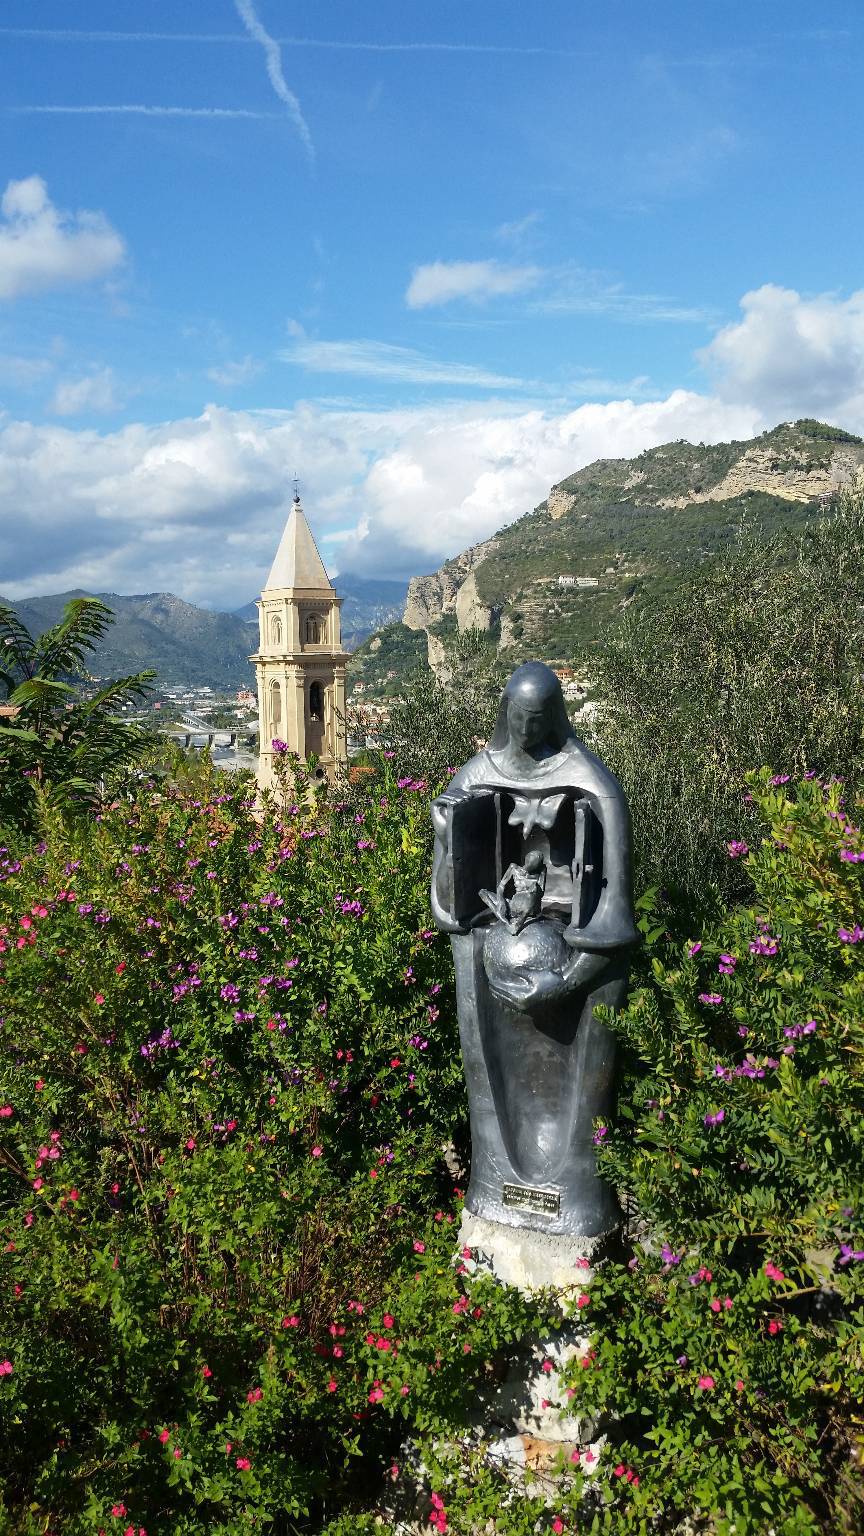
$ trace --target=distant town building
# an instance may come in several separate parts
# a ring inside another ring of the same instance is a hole
[[[580,588],[595,587],[599,585],[599,578],[594,576],[566,575],[559,575],[557,579],[559,587],[576,587]]]
[[[274,740],[280,741],[303,759],[314,753],[321,773],[333,777],[347,761],[345,714],[345,666],[349,656],[341,649],[340,600],[331,584],[296,494],[272,568],[257,606],[259,611],[259,647],[250,659],[256,667],[260,728],[259,781],[263,788],[274,784]]]

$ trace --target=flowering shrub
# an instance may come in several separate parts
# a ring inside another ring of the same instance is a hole
[[[236,1532],[275,1520],[277,1530],[317,1529],[339,1511],[365,1507],[398,1455],[407,1428],[432,1433],[459,1423],[494,1350],[526,1328],[529,1310],[486,1281],[467,1284],[451,1263],[460,1200],[440,1154],[465,1117],[448,950],[427,925],[428,790],[385,773],[361,798],[302,800],[256,817],[247,782],[205,775],[161,796],[149,792],[82,829],[49,815],[42,843],[0,851],[0,1466],[0,1527],[22,1532]]]
[[[861,1424],[864,1419],[864,841],[836,783],[754,779],[748,841],[733,840],[755,895],[677,941],[666,934],[648,896],[640,904],[646,944],[627,1010],[615,1023],[628,1059],[617,1122],[594,1129],[603,1169],[626,1196],[628,1250],[571,1295],[590,1347],[561,1377],[561,1410],[599,1416],[606,1446],[561,1457],[555,1480],[514,1497],[489,1448],[466,1432],[518,1339],[550,1326],[544,1311],[454,1263],[460,1197],[441,1152],[448,1140],[464,1146],[464,1098],[448,947],[428,927],[428,784],[385,766],[345,798],[291,794],[287,757],[279,800],[256,814],[249,784],[202,772],[77,826],[48,811],[41,842],[0,851],[0,1522],[14,1533],[233,1533],[253,1528],[347,1536],[410,1519],[463,1536],[676,1531],[686,1517],[704,1532],[850,1536],[862,1527]]]
[[[711,1531],[854,1532],[864,1523],[862,1467],[864,1409],[864,993],[862,835],[837,783],[779,781],[765,773],[751,781],[753,811],[762,823],[762,841],[746,855],[755,897],[682,946],[664,939],[643,902],[650,970],[614,1027],[631,1052],[632,1068],[617,1125],[599,1137],[601,1166],[628,1198],[633,1242],[631,1262],[607,1266],[592,1286],[593,1368],[572,1374],[578,1403],[618,1418],[611,1432],[618,1463],[635,1470],[609,1528],[670,1529],[685,1515],[711,1517]]]

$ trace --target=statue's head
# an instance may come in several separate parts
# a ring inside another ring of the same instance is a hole
[[[501,750],[508,744],[530,754],[545,745],[559,751],[574,735],[566,711],[559,680],[551,668],[538,661],[529,661],[515,669],[504,690],[495,731],[490,742],[491,748]]]
[[[544,860],[542,854],[537,850],[530,850],[526,855],[524,862],[524,868],[529,874],[536,875],[540,874],[544,866]]]

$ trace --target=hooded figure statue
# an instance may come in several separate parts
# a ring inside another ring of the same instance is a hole
[[[471,1116],[472,1170],[465,1206],[469,1213],[508,1225],[593,1238],[612,1231],[621,1217],[613,1193],[596,1173],[592,1123],[611,1112],[614,1093],[614,1037],[593,1011],[598,1003],[617,1011],[626,995],[629,951],[638,941],[633,912],[631,834],[628,806],[616,777],[577,738],[568,718],[558,678],[546,665],[532,660],[516,668],[505,688],[492,740],[456,774],[432,808],[435,843],[431,905],[437,926],[452,936],[461,1040]]]

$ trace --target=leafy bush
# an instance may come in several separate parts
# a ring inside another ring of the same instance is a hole
[[[756,763],[771,763],[780,771],[815,770],[845,775],[853,786],[861,785],[864,714],[861,655],[864,648],[864,479],[843,495],[837,514],[805,530],[794,544],[743,537],[737,546],[682,582],[677,591],[659,603],[646,602],[598,654],[592,671],[596,694],[603,702],[594,730],[596,747],[620,777],[633,809],[637,864],[644,879],[702,905],[711,886],[723,893],[740,889],[739,868],[725,860],[725,845],[755,823],[740,812],[745,772]]]
[[[616,1129],[598,1129],[602,1168],[627,1197],[636,1242],[631,1263],[608,1266],[591,1289],[595,1337],[593,1370],[576,1372],[577,1403],[618,1417],[612,1430],[617,1464],[639,1477],[629,1486],[620,1528],[671,1530],[684,1515],[709,1517],[712,1532],[857,1532],[864,1523],[862,1412],[864,1408],[864,968],[862,942],[864,834],[847,817],[839,787],[805,779],[791,793],[764,773],[752,786],[754,812],[762,821],[762,841],[745,857],[755,896],[682,946],[663,939],[645,902],[642,926],[651,938],[649,975],[615,1025],[634,1062]]]
[[[470,758],[492,733],[506,675],[487,632],[470,630],[452,636],[444,651],[442,682],[428,667],[411,675],[402,688],[401,696],[391,706],[388,723],[380,729],[380,745],[390,750],[405,772],[434,782],[450,778],[455,768]]]
[[[4,1254],[0,1306],[0,1525],[19,1533],[123,1531],[234,1533],[272,1522],[276,1531],[318,1530],[330,1517],[370,1505],[410,1425],[429,1434],[461,1422],[494,1347],[525,1328],[528,1311],[488,1282],[475,1284],[470,1303],[450,1260],[459,1205],[440,1150],[464,1123],[463,1095],[447,949],[427,927],[428,793],[425,784],[386,775],[362,800],[289,804],[282,816],[254,813],[248,783],[209,779],[115,808],[85,828],[48,812],[42,843],[0,854],[4,1015],[0,1044],[0,1205]]]
[[[549,1333],[548,1297],[530,1303],[453,1261],[459,1201],[443,1146],[465,1143],[465,1107],[448,950],[428,926],[429,786],[384,762],[341,801],[322,793],[254,811],[248,780],[227,781],[204,766],[86,823],[45,808],[41,842],[0,852],[3,1026],[0,1032],[0,1527],[17,1536],[110,1532],[233,1533],[253,1528],[347,1536],[425,1519],[456,1536],[680,1531],[682,1519],[715,1536],[853,1536],[864,1520],[861,1423],[864,1418],[864,842],[836,782],[751,780],[753,834],[732,844],[751,896],[693,924],[685,944],[667,934],[650,893],[640,904],[646,944],[628,1008],[614,1023],[628,1058],[616,1124],[596,1127],[602,1167],[626,1198],[628,1250],[579,1289],[591,1348],[566,1379],[562,1410],[599,1417],[608,1440],[595,1458],[562,1459],[555,1479],[516,1494],[477,1428],[517,1341]]]

